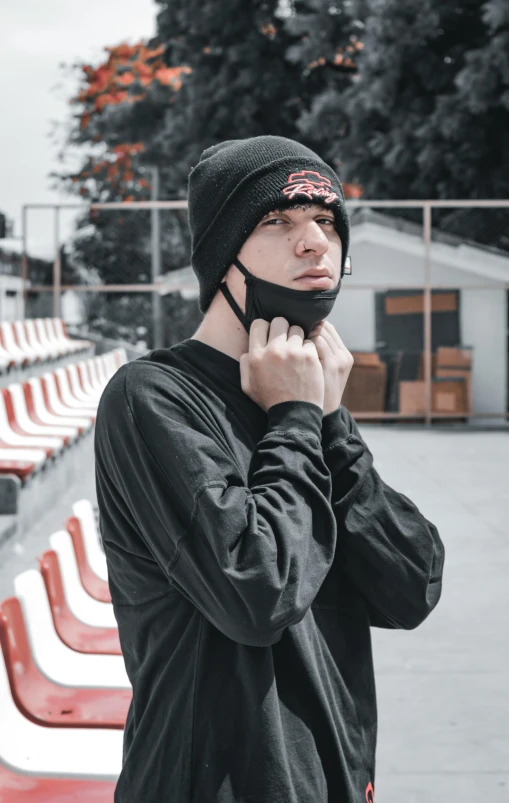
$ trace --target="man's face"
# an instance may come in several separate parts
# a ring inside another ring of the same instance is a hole
[[[262,218],[239,252],[238,258],[254,276],[293,289],[310,290],[314,289],[329,290],[337,286],[340,278],[342,251],[342,243],[334,225],[334,213],[324,206],[313,204],[300,204],[281,210],[274,210]],[[231,265],[226,275],[229,287],[233,284],[239,287],[244,284],[244,277],[235,265]],[[314,277],[300,278],[313,269],[321,269],[328,274],[322,278]]]

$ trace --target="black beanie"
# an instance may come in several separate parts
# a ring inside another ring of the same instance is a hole
[[[188,210],[192,252],[191,263],[199,283],[199,308],[202,313],[206,312],[225,274],[245,242],[264,215],[276,208],[284,208],[296,203],[319,203],[333,211],[337,230],[342,242],[342,276],[349,247],[349,225],[342,186],[335,171],[312,150],[294,140],[279,136],[265,135],[249,138],[223,141],[204,150],[197,165],[192,168],[188,180]]]

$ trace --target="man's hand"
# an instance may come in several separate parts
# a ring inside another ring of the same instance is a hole
[[[325,320],[315,325],[309,334],[309,338],[315,345],[323,371],[324,379],[324,397],[323,416],[338,409],[341,404],[343,393],[351,370],[354,363],[354,358],[344,344],[333,324]]]
[[[288,320],[280,316],[268,322],[263,319],[255,319],[251,324],[249,336],[249,350],[240,357],[241,386],[244,393],[267,412],[270,407],[280,402],[298,400],[311,402],[323,409],[324,387],[323,371],[316,347],[309,339],[304,339],[304,330],[299,326],[290,326]]]

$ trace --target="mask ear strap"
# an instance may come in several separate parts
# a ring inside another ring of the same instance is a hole
[[[219,288],[232,308],[234,312],[243,325],[247,333],[249,334],[249,329],[248,322],[247,318],[235,300],[228,287],[225,280],[219,286]]]
[[[220,284],[219,288],[223,294],[238,318],[243,325],[247,333],[249,334],[249,325],[247,316],[244,314],[231,293],[225,281]],[[245,285],[251,285],[253,281],[253,277],[241,262],[236,257],[233,262],[245,277]],[[248,298],[246,294],[246,303]]]
[[[238,259],[239,258],[234,258],[233,262],[245,277],[245,283],[246,285],[252,282],[253,277],[252,276],[252,275]]]

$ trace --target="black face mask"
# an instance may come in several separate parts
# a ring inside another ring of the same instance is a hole
[[[248,335],[253,319],[262,318],[270,323],[275,317],[281,316],[287,319],[290,325],[300,325],[304,331],[304,337],[308,338],[310,332],[318,322],[325,319],[331,311],[341,288],[342,278],[334,289],[326,290],[297,290],[266,281],[252,275],[237,258],[232,261],[245,276],[246,292],[246,313],[244,314],[230,292],[226,282],[222,282],[219,287],[233,311],[244,327]]]

